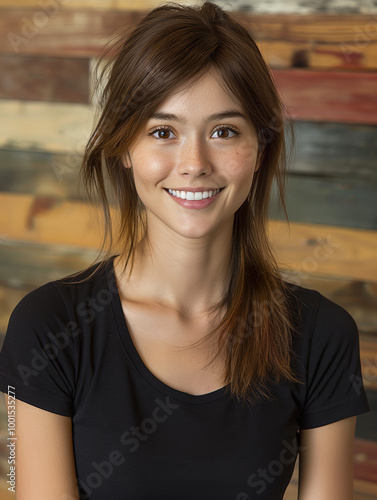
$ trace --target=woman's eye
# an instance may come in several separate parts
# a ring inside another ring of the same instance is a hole
[[[235,135],[238,135],[238,132],[227,127],[223,127],[216,130],[215,131],[212,135],[212,137],[215,137],[225,139],[232,137]]]
[[[171,136],[174,136],[175,137],[173,133],[170,129],[158,129],[153,131],[148,135],[152,135],[158,139],[169,139],[174,138]]]

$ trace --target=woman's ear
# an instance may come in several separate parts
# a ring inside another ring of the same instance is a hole
[[[264,148],[264,146],[259,146],[256,162],[255,166],[255,170],[253,171],[257,172],[259,169],[261,163],[261,159],[263,154]]]
[[[125,168],[132,168],[131,158],[130,157],[129,152],[124,153],[121,158],[122,163]]]

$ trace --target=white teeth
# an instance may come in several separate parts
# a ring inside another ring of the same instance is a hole
[[[185,191],[179,191],[168,189],[168,192],[172,195],[178,198],[185,199],[192,201],[198,201],[200,200],[209,198],[216,195],[220,192],[220,189],[219,189],[212,191],[195,192]]]

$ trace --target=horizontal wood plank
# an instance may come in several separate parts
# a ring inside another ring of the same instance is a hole
[[[231,3],[223,0],[214,0],[214,2],[227,9],[257,12],[276,13],[288,13],[286,12],[309,14],[314,12],[341,13],[341,14],[362,12],[377,13],[377,6],[370,0],[360,0],[348,3],[343,1],[333,0],[327,0],[325,4],[320,0],[314,0],[309,3],[303,2],[299,0],[277,1],[256,3],[251,0],[233,0]],[[2,5],[6,7],[28,7],[41,8],[41,6],[59,4],[70,8],[121,9],[142,9],[154,7],[161,3],[157,0],[63,0],[42,0],[2,0]],[[196,0],[185,0],[185,4],[197,4]],[[177,0],[178,3],[182,3],[182,0]]]
[[[110,38],[114,33],[115,29],[121,26],[128,27],[139,20],[143,14],[139,12],[119,12],[115,10],[71,10],[61,9],[47,13],[40,9],[13,9],[0,9],[0,52],[11,54],[25,54],[76,57],[87,57],[99,55]]]
[[[0,74],[0,98],[13,99],[24,99],[42,101],[54,101],[78,103],[89,103],[89,59],[44,57],[32,56],[17,56],[0,54],[0,66],[2,70]]]
[[[82,160],[82,156],[78,154],[65,154],[52,152],[9,150],[0,149],[0,184],[2,192],[25,194],[53,197],[60,199],[81,200],[85,198],[78,184],[78,176]]]
[[[7,116],[6,120],[0,120],[0,148],[22,150],[58,152],[70,156],[77,154],[82,154],[83,150],[92,130],[95,109],[88,105],[82,104],[57,103],[53,102],[49,103],[14,100],[0,100],[0,116]]]
[[[129,10],[138,10],[154,8],[161,3],[159,0],[1,0],[1,7],[33,8],[37,10],[48,10],[48,8],[52,9],[53,7],[61,9],[92,9],[105,11],[110,9]],[[185,0],[185,4],[195,4],[196,0]],[[182,3],[182,0],[177,0],[177,3]]]
[[[325,72],[293,69],[295,70],[275,70],[273,73],[280,93],[291,117],[297,120],[306,120],[328,122],[371,124],[377,124],[377,73],[331,72]]]
[[[0,284],[10,286],[16,288],[28,289],[37,287],[52,280],[60,278],[85,268],[90,265],[97,256],[99,252],[88,248],[84,248],[62,245],[52,245],[28,242],[5,242],[0,240]]]
[[[0,229],[3,241],[15,239],[38,243],[70,245],[95,249],[100,247],[100,212],[92,205],[68,201],[53,195],[40,195],[35,197],[28,195],[1,194]]]
[[[311,275],[336,276],[354,280],[377,282],[377,261],[376,257],[377,241],[377,232],[311,224],[291,223],[290,230],[285,222],[271,221],[269,227],[271,242],[276,253],[279,266],[297,276],[299,280]]]
[[[377,70],[377,47],[376,36],[371,37],[364,34],[365,39],[361,44],[357,40],[357,31],[360,27],[355,27],[355,43],[350,43],[336,44],[316,43],[307,54],[308,67],[315,69],[322,69],[333,68],[347,70]],[[377,27],[377,21],[375,25]]]
[[[286,200],[288,216],[290,221],[312,224],[327,224],[335,226],[350,227],[373,230],[377,230],[377,208],[375,204],[377,192],[377,179],[359,178],[351,176],[337,177],[331,177],[331,175],[292,175],[287,176]],[[281,209],[275,210],[272,205],[270,211],[270,216],[281,220],[285,218]]]
[[[65,6],[48,10],[18,7],[17,9],[3,5],[0,18],[0,52],[7,53],[41,54],[75,56],[96,56],[101,52],[103,45],[116,27],[129,25],[138,21],[144,14],[137,9],[143,8],[141,3],[134,8],[131,2],[125,11],[117,11],[115,2],[111,7],[100,10],[105,4],[98,2],[98,9],[90,9],[90,3],[85,2],[82,8],[73,0]],[[290,46],[293,52],[299,50],[307,50],[310,57],[321,49],[321,44],[330,44],[332,52],[336,53],[337,65],[341,56],[341,66],[345,65],[351,67],[358,64],[368,67],[376,67],[372,55],[366,55],[367,63],[363,63],[364,54],[370,54],[371,47],[377,43],[376,28],[376,17],[371,14],[352,14],[342,13],[342,15],[312,14],[305,16],[298,14],[266,14],[242,12],[235,11],[235,15],[251,32],[258,42],[262,42],[262,47],[266,47],[265,43],[270,42],[294,44],[283,46],[282,52],[286,53]],[[266,53],[280,53],[279,45],[271,46]]]
[[[314,122],[299,121],[294,123],[295,145],[294,156],[289,166],[289,173],[306,175],[325,176],[339,179],[346,177],[371,181],[377,178],[376,160],[377,156],[377,127],[338,123]]]

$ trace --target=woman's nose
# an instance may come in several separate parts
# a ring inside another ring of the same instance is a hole
[[[202,175],[209,175],[212,171],[212,164],[208,145],[202,140],[198,138],[193,138],[182,144],[179,156],[178,170],[180,174],[197,176]]]

